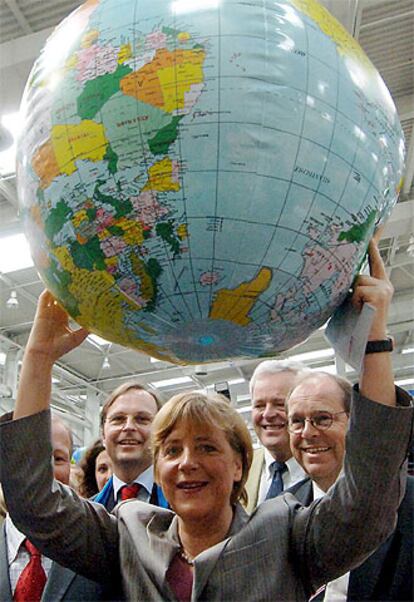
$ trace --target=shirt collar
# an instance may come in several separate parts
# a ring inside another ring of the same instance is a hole
[[[132,482],[128,484],[137,483],[143,487],[144,487],[148,494],[150,495],[152,491],[154,483],[153,466],[151,465],[142,473],[138,475]],[[117,501],[119,491],[123,486],[127,484],[118,478],[116,474],[113,474],[113,485],[114,497]]]
[[[313,497],[314,500],[320,499],[326,495],[326,492],[321,489],[316,483],[315,481],[312,481]]]
[[[18,530],[13,523],[9,515],[6,515],[5,523],[7,546],[8,558],[8,562],[9,566],[14,562],[18,554],[20,548],[26,538],[25,535]]]
[[[307,475],[301,466],[296,460],[293,456],[287,460],[286,463],[290,477],[291,483],[295,483],[301,480],[307,476]]]
[[[292,455],[285,463],[292,482],[296,482],[304,478],[306,474],[302,468],[298,463]],[[266,470],[266,474],[268,478],[272,478],[273,474],[270,468],[270,466],[275,460],[267,448],[264,448],[264,455]]]

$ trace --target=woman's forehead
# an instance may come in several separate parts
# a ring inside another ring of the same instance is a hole
[[[186,436],[197,437],[204,437],[219,436],[224,432],[210,420],[203,420],[197,417],[190,417],[186,416],[178,419],[175,423],[170,431],[166,436],[166,439],[175,438],[182,438]]]

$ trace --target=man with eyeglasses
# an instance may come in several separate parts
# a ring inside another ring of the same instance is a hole
[[[108,511],[112,511],[116,504],[126,499],[134,498],[167,508],[168,504],[163,495],[161,488],[154,483],[152,460],[150,450],[150,434],[152,422],[161,405],[159,400],[153,392],[148,390],[137,382],[129,381],[121,385],[113,391],[104,404],[101,414],[101,420],[102,440],[112,464],[113,474],[104,487],[92,500],[105,506]]]
[[[338,376],[317,372],[305,377],[291,393],[286,403],[291,448],[294,457],[309,476],[289,489],[304,506],[310,505],[314,500],[323,497],[341,474],[345,453],[345,443],[352,397],[352,386],[348,381]],[[414,487],[414,477],[408,477],[406,493],[399,510],[397,526],[393,534],[359,567],[331,582],[311,600],[319,600],[375,600],[400,601],[413,599]]]

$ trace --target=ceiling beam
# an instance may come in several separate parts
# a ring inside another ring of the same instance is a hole
[[[28,21],[15,0],[5,0],[5,3],[13,14],[20,26],[27,35],[33,32],[33,31]]]

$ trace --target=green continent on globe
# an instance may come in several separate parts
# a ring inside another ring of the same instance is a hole
[[[171,220],[165,222],[161,222],[157,224],[156,228],[156,232],[161,238],[167,242],[174,256],[180,252],[180,241],[175,232],[175,223]]]
[[[178,136],[178,127],[180,122],[183,117],[182,115],[178,116],[174,116],[170,123],[158,131],[156,135],[148,141],[148,145],[151,151],[154,155],[163,154],[167,153],[170,145],[174,143]]]
[[[362,243],[366,238],[368,233],[372,230],[376,220],[377,214],[377,210],[372,210],[365,222],[358,224],[353,225],[349,230],[341,232],[338,238],[339,241],[344,241],[356,243]]]
[[[104,158],[108,163],[108,169],[109,173],[113,175],[117,172],[118,156],[113,150],[109,143],[107,147],[104,157]]]
[[[99,76],[94,79],[87,82],[82,92],[77,101],[77,112],[81,119],[93,119],[106,102],[120,89],[120,80],[133,71],[128,65],[119,65],[114,73]]]

